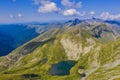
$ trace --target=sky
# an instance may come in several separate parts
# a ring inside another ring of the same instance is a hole
[[[94,17],[100,18],[106,20],[120,20],[120,0],[0,0],[0,23],[16,23],[33,22],[45,22],[60,21],[67,20],[75,18],[84,19],[86,19]]]

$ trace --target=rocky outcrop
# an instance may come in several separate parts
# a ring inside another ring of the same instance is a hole
[[[94,40],[91,38],[87,38],[86,43],[85,41],[86,46],[83,46],[82,42],[77,42],[74,40],[69,39],[71,38],[62,38],[61,41],[61,43],[63,47],[64,48],[66,53],[69,60],[78,60],[81,54],[85,55],[87,53],[91,51],[91,49],[93,49],[96,44]],[[81,41],[82,41],[82,40],[81,39]]]

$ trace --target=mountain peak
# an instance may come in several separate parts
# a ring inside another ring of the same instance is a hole
[[[94,17],[91,19],[97,21],[103,21],[101,19]]]
[[[92,20],[97,20],[97,18],[96,17],[92,17]]]
[[[74,26],[80,23],[82,21],[77,18],[74,19],[70,20],[66,23],[71,23],[70,27],[71,26]]]

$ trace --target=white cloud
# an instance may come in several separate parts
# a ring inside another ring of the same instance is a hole
[[[92,11],[88,14],[93,15],[96,13],[93,11]]]
[[[53,0],[33,0],[34,2],[34,4],[38,4],[39,5],[38,12],[41,13],[46,13],[59,12],[66,16],[72,15],[71,16],[73,15],[82,16],[86,15],[84,14],[86,13],[81,13],[78,11],[77,10],[77,9],[82,7],[82,2],[78,1],[80,2],[74,2],[70,0],[61,0],[61,4],[64,6],[63,9],[63,10],[60,8],[56,6],[58,5],[54,2],[51,1]],[[64,8],[65,6],[65,10]]]
[[[83,13],[81,13],[75,9],[67,9],[69,10],[65,10],[63,13],[63,15],[67,16],[71,16],[75,15],[80,16],[84,16],[85,15],[84,11]]]
[[[19,12],[17,16],[19,17],[22,17],[22,14],[20,13]]]
[[[71,7],[75,4],[74,3],[69,1],[70,0],[62,0],[61,2],[63,6]]]
[[[56,4],[57,3],[46,1],[48,2],[45,2],[43,1],[41,6],[39,7],[38,12],[43,13],[49,13],[59,11],[59,9]]]
[[[111,14],[108,12],[104,12],[100,15],[100,19],[101,18],[105,20],[109,20],[107,19],[112,20],[120,20],[120,14],[116,14],[116,15]]]
[[[43,4],[51,1],[49,0],[33,0],[34,4],[38,5],[39,4]]]
[[[70,8],[81,8],[82,6],[82,2],[73,2],[69,0],[62,0],[61,3],[63,6]]]
[[[16,19],[22,17],[22,15],[23,14],[19,13],[15,15],[11,14],[10,13],[9,17],[12,18]]]

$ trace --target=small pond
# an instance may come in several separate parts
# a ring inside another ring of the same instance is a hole
[[[76,61],[62,61],[56,64],[52,64],[51,69],[50,68],[49,74],[54,75],[60,76],[69,75],[70,74],[70,70],[76,63]]]

